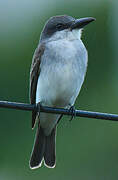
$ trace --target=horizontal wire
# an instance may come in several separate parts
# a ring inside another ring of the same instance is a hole
[[[101,119],[105,120],[118,121],[118,115],[116,114],[103,113],[99,112],[88,111],[80,110],[75,110],[75,112],[76,116],[90,118]],[[5,101],[0,101],[0,108],[7,108],[20,110],[31,111],[37,111],[37,108],[36,104],[31,105],[33,104],[20,103]],[[58,108],[54,108],[45,106],[41,106],[40,111],[43,112],[50,113],[59,114],[68,115],[72,116],[73,114],[70,110],[66,109]]]

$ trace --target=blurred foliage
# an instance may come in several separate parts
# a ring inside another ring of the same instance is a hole
[[[46,20],[51,16],[59,14],[67,14],[76,17],[81,17],[92,16],[96,18],[96,21],[85,28],[82,38],[87,48],[89,55],[89,60],[88,69],[85,81],[80,94],[76,102],[76,108],[81,109],[106,112],[117,113],[118,101],[117,90],[118,86],[116,81],[117,69],[111,39],[114,38],[114,34],[110,32],[110,26],[109,19],[113,10],[113,5],[105,1],[75,1],[49,1],[35,1],[32,0],[24,2],[19,0],[18,5],[15,1],[9,2],[7,0],[5,5],[1,0],[0,5],[0,59],[0,100],[5,100],[23,102],[29,102],[29,74],[32,57],[39,40],[40,33]],[[55,169],[48,169],[44,166],[36,170],[30,170],[28,164],[34,138],[35,134],[31,129],[31,114],[32,113],[14,110],[0,109],[0,117],[1,121],[0,132],[0,180],[11,180],[15,179],[19,180],[54,179],[62,179],[101,180],[116,180],[118,176],[118,158],[117,154],[118,148],[118,126],[117,122],[104,121],[81,118],[75,118],[72,122],[68,122],[68,117],[64,117],[60,123],[58,128],[57,139],[57,164]]]

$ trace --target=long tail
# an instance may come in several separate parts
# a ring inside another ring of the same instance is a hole
[[[56,127],[54,128],[49,136],[45,136],[45,135],[42,128],[38,126],[37,132],[36,135],[35,142],[32,153],[30,161],[30,168],[33,169],[40,167],[41,167],[41,165],[44,157],[45,165],[50,168],[56,167],[55,166],[56,157],[55,154],[55,139],[56,131]]]
[[[45,147],[44,158],[44,162],[46,163],[44,163],[47,167],[52,168],[54,168],[56,164],[56,126],[52,131],[50,135],[48,136],[46,136],[45,143]]]

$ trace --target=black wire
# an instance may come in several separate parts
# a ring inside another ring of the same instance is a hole
[[[90,118],[101,119],[105,120],[118,121],[118,115],[116,114],[103,113],[97,112],[88,111],[80,110],[75,110],[76,116]],[[6,108],[15,109],[29,111],[37,110],[37,107],[34,103],[34,105],[22,103],[11,102],[5,101],[0,101],[0,107],[2,108]],[[41,106],[41,112],[51,113],[58,114],[71,115],[71,116],[73,115],[72,112],[67,109],[57,108],[48,107],[44,106]]]

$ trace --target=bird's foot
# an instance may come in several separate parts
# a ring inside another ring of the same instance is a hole
[[[39,118],[40,115],[40,107],[41,107],[40,103],[41,102],[37,103],[37,112]]]
[[[72,119],[76,117],[76,111],[74,106],[71,106],[69,110],[70,113],[71,111],[72,115],[69,121],[70,121],[74,120]]]

